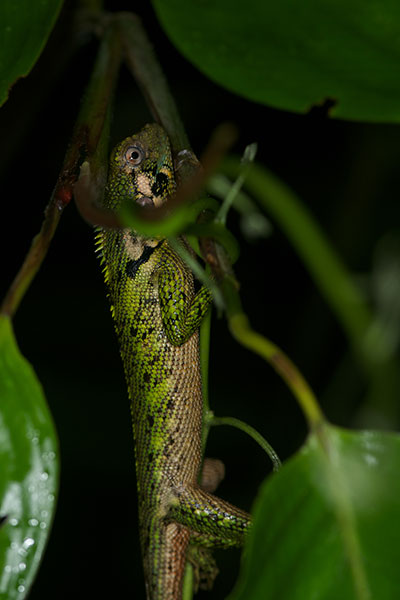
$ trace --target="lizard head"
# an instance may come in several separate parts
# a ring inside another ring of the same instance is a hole
[[[159,206],[165,202],[169,196],[175,192],[175,184],[173,164],[169,140],[163,128],[157,124],[148,124],[139,133],[127,138],[117,145],[112,152],[110,160],[110,168],[107,185],[106,202],[110,208],[116,208],[122,200],[130,199],[142,206]]]

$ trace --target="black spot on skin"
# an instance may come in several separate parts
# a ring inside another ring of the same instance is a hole
[[[132,337],[136,337],[138,332],[138,330],[136,326],[132,325],[130,329],[130,333]]]
[[[148,455],[148,460],[150,464],[153,460],[153,452],[149,452]]]
[[[147,262],[155,250],[162,242],[153,247],[149,246],[145,246],[140,257],[135,260],[132,259],[126,262],[126,273],[128,277],[134,279],[139,268],[139,267]]]
[[[158,196],[162,195],[165,190],[168,186],[169,180],[169,176],[164,173],[159,173],[156,175],[156,179],[151,188],[153,195]]]
[[[172,410],[172,409],[174,405],[174,403],[172,397],[169,397],[169,398],[166,405],[167,410]]]
[[[151,378],[151,374],[147,372],[145,372],[143,376],[143,379],[145,383],[150,383]]]
[[[150,426],[151,427],[153,427],[154,423],[154,417],[151,415],[147,415],[147,419]]]

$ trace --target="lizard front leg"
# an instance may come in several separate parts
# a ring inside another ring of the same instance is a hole
[[[158,275],[158,294],[162,320],[165,332],[170,343],[175,346],[180,346],[190,338],[198,329],[211,304],[212,298],[210,291],[203,285],[192,299],[188,299],[186,287],[181,279],[181,277],[177,276],[176,268],[165,265]]]

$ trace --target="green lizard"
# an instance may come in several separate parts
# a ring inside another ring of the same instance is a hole
[[[203,490],[198,484],[201,461],[202,396],[198,341],[198,328],[211,303],[210,293],[204,286],[195,294],[192,273],[164,238],[142,238],[131,230],[99,229],[97,239],[122,356],[132,410],[138,490],[140,535],[148,600],[180,600],[182,593],[182,583],[186,559],[198,562],[201,551],[196,553],[195,548],[240,546],[250,525],[249,515]],[[168,138],[160,125],[152,124],[144,127],[138,134],[123,141],[112,151],[104,204],[107,208],[116,209],[126,198],[142,206],[158,206],[175,192],[175,182],[172,157]]]

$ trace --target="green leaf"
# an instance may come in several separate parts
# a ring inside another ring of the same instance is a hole
[[[22,600],[27,593],[37,571],[49,533],[54,511],[58,480],[58,446],[54,426],[40,385],[31,366],[21,355],[16,344],[9,319],[2,316],[0,320],[0,523],[0,598],[10,600],[15,598]]]
[[[392,600],[397,597],[400,589],[400,479],[398,475],[400,467],[400,439],[399,435],[366,431],[357,433],[323,425],[317,436],[312,434],[303,448],[263,485],[255,506],[254,517],[254,529],[250,537],[240,579],[229,600],[279,599],[348,600]]]
[[[62,0],[43,0],[39,1],[25,0],[1,0],[0,5],[0,107],[7,99],[9,89],[18,78],[28,74],[36,62],[43,48],[52,29],[62,5]]]
[[[230,90],[252,100],[286,110],[305,112],[313,105],[320,104],[329,99],[335,104],[331,111],[332,116],[348,119],[375,121],[400,122],[400,79],[398,73],[400,58],[400,3],[396,0],[282,0],[278,2],[254,0],[240,1],[224,0],[188,3],[183,0],[153,0],[159,19],[172,41],[182,53],[210,78]]]

